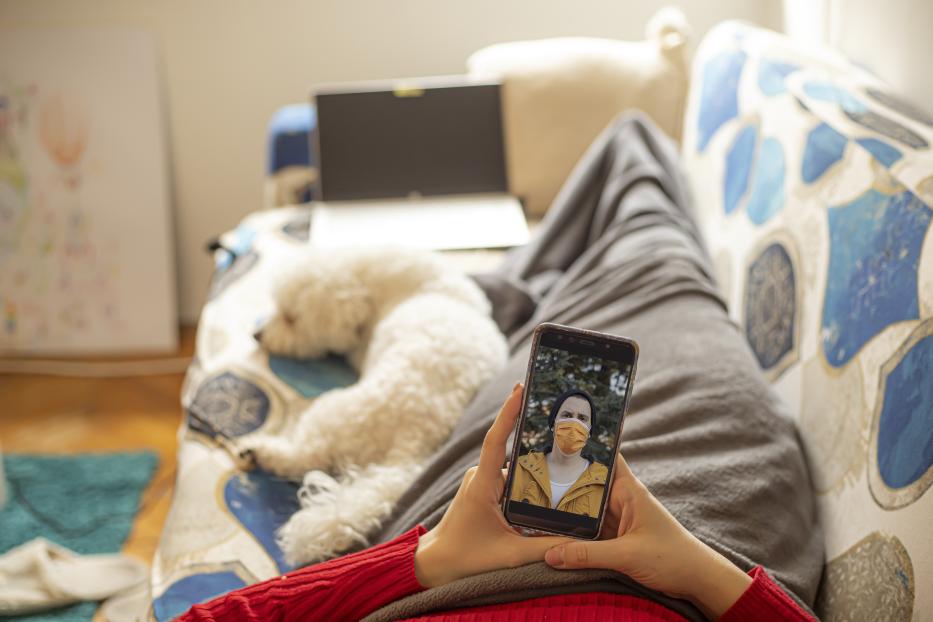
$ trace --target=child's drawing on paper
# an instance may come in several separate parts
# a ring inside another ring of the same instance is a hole
[[[0,38],[0,352],[75,352],[173,348],[178,343],[165,152],[154,44],[149,34],[122,30],[6,30]]]
[[[24,87],[0,86],[0,237],[0,304],[3,310],[3,321],[0,327],[0,345],[26,349],[43,342],[63,340],[76,331],[113,331],[119,329],[121,320],[113,280],[120,273],[116,262],[120,249],[116,240],[95,230],[93,218],[83,204],[81,188],[83,159],[91,139],[91,126],[87,108],[80,96],[54,90],[48,93],[34,83]]]
[[[27,181],[26,172],[14,132],[15,127],[27,124],[28,107],[25,103],[34,87],[27,91],[10,89],[0,81],[0,254],[10,244],[25,204]]]
[[[89,129],[89,119],[81,99],[75,96],[67,97],[59,92],[44,97],[40,108],[39,129],[42,144],[49,157],[59,166],[65,182],[72,190],[80,183],[78,165],[87,145]]]

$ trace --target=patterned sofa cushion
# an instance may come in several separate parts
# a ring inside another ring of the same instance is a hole
[[[683,152],[697,207],[723,291],[760,364],[796,416],[809,459],[826,535],[827,563],[817,607],[824,620],[917,620],[933,611],[933,583],[933,548],[929,519],[933,514],[933,297],[933,159],[933,119],[889,94],[885,85],[828,50],[805,49],[782,36],[735,22],[714,28],[698,49],[685,122]]]
[[[266,355],[251,337],[259,323],[273,311],[271,285],[282,267],[297,259],[306,245],[310,220],[308,207],[254,213],[221,239],[225,249],[216,252],[216,269],[198,328],[195,357],[188,371],[181,398],[188,416],[179,433],[178,473],[172,504],[152,566],[151,589],[153,600],[151,618],[167,622],[193,605],[215,596],[292,570],[275,541],[274,533],[297,508],[297,485],[261,471],[239,472],[227,452],[212,441],[213,428],[233,437],[279,428],[290,413],[300,412],[318,395],[331,388],[353,383],[357,374],[343,359],[303,360]]]

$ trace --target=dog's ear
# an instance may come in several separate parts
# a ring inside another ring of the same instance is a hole
[[[375,311],[374,301],[370,291],[360,282],[352,278],[350,283],[346,282],[334,293],[334,299],[338,304],[340,316],[337,321],[343,326],[341,333],[351,337],[358,343],[365,335],[366,329],[371,322]]]
[[[352,319],[356,326],[356,330],[361,332],[371,320],[375,310],[373,298],[367,288],[361,286],[352,290],[349,295],[353,302],[352,303],[353,314]]]
[[[359,320],[356,327],[356,331],[358,338],[362,338],[367,328],[373,321],[375,313],[375,302],[370,291],[369,291],[364,288],[364,290],[361,296],[361,305],[365,310],[364,314]]]

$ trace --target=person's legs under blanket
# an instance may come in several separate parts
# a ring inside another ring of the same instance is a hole
[[[513,384],[524,378],[533,327],[546,320],[635,338],[642,349],[633,394],[622,437],[622,451],[634,472],[688,529],[746,570],[760,563],[801,602],[812,606],[823,565],[822,535],[803,453],[793,423],[763,378],[740,330],[730,321],[713,282],[705,252],[690,214],[688,194],[678,169],[675,146],[642,116],[625,116],[606,129],[577,166],[530,244],[512,252],[498,273],[477,277],[497,307],[497,319],[509,337],[512,355],[506,369],[476,396],[445,446],[438,451],[375,540],[384,541],[419,523],[432,527],[452,499],[466,469],[476,463],[483,436]]]
[[[642,115],[630,114],[620,118],[600,135],[579,162],[529,243],[511,252],[495,273],[474,276],[493,302],[495,319],[514,345],[527,337],[544,315],[554,315],[553,303],[578,304],[576,297],[566,298],[570,292],[583,291],[588,308],[598,308],[618,297],[618,292],[610,289],[602,297],[594,298],[587,286],[601,276],[600,272],[613,271],[628,258],[637,258],[646,253],[653,255],[647,260],[685,263],[689,275],[687,279],[702,293],[719,297],[711,283],[712,276],[696,225],[690,215],[689,196],[685,181],[679,171],[677,147]],[[676,282],[680,293],[685,282]],[[631,272],[616,276],[631,278]],[[538,316],[529,323],[536,310]]]

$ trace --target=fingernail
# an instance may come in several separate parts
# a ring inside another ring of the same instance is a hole
[[[516,382],[512,390],[513,393],[517,391],[518,389],[522,387],[522,383],[520,382]]]
[[[562,546],[547,550],[545,556],[546,563],[552,566],[559,566],[563,564],[564,558],[564,551]]]

